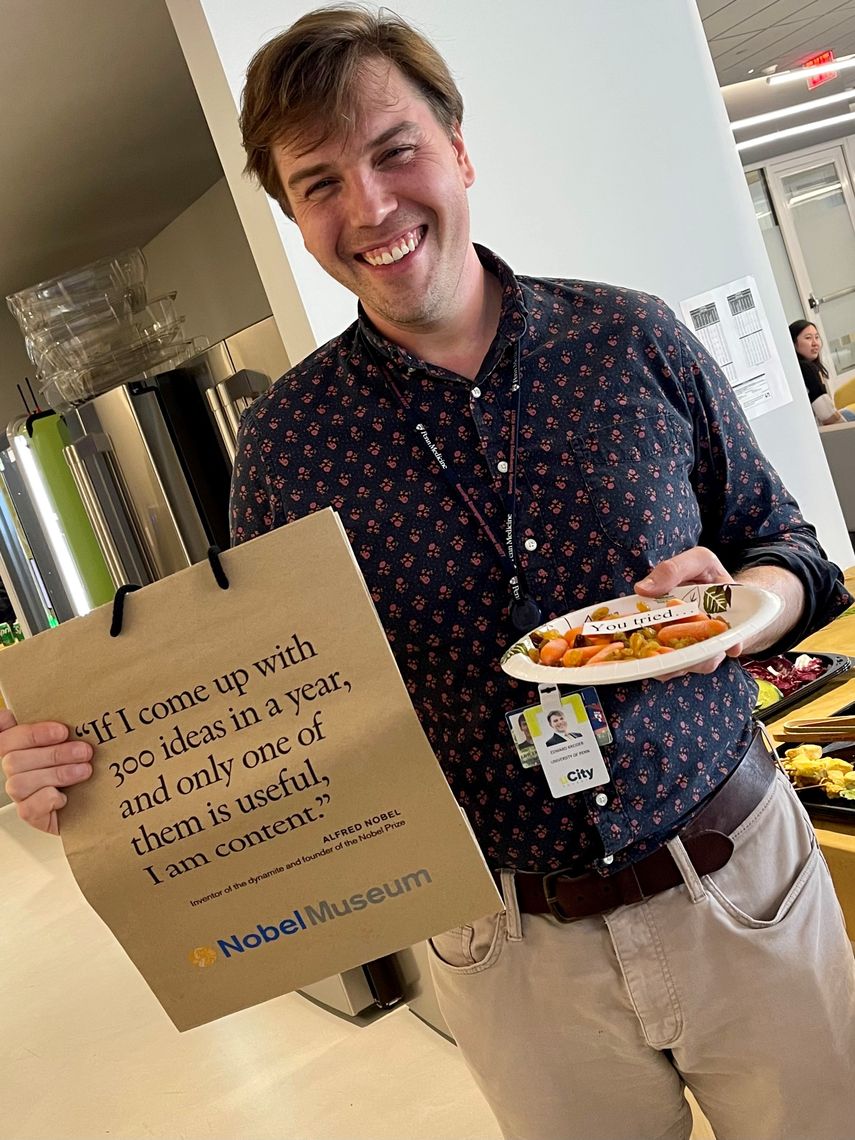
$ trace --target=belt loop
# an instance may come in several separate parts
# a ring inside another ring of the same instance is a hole
[[[777,747],[766,726],[761,720],[755,718],[755,723],[757,732],[775,765],[779,770],[784,771],[777,751]]]
[[[503,868],[499,871],[501,891],[504,900],[506,911],[507,937],[509,941],[522,941],[523,937],[522,926],[515,884],[515,875],[512,869]]]
[[[688,889],[693,903],[698,903],[706,899],[706,892],[699,876],[680,837],[676,836],[666,842],[669,853],[675,862]]]

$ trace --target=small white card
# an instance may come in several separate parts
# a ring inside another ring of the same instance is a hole
[[[648,626],[662,624],[690,617],[702,618],[706,616],[694,604],[676,603],[662,607],[595,621],[586,621],[582,627],[582,634],[586,636],[602,634],[618,634],[636,630]]]

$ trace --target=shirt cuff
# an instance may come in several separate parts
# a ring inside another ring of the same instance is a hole
[[[799,578],[804,588],[804,608],[796,624],[774,645],[762,651],[762,656],[773,656],[787,651],[810,634],[825,626],[846,610],[853,600],[843,585],[842,574],[838,567],[818,555],[778,546],[745,551],[741,561],[740,570],[762,565],[774,565],[789,570]]]
[[[831,395],[823,394],[812,401],[811,407],[818,422],[822,423],[834,416],[837,410]]]

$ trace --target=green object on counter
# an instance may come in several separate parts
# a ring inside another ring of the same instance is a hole
[[[20,625],[18,622],[14,622],[11,627],[16,641],[24,641],[24,634]]]
[[[63,452],[69,441],[64,423],[57,414],[36,417],[32,422],[31,447],[39,464],[53,501],[70,549],[93,606],[97,607],[113,599],[115,588]]]
[[[776,703],[782,699],[783,695],[780,689],[772,683],[764,679],[759,679],[755,678],[758,686],[758,692],[757,701],[754,712],[756,712]]]

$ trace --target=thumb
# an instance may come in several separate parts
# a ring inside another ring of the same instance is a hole
[[[689,583],[699,583],[731,580],[730,576],[714,553],[705,547],[693,547],[661,562],[651,570],[649,574],[635,585],[636,592],[643,595],[654,596],[666,594],[676,586]]]

